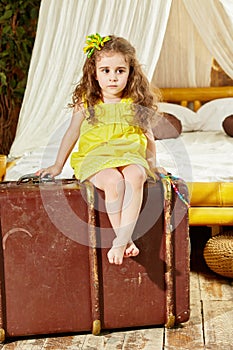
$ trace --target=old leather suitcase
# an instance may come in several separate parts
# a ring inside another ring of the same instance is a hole
[[[94,190],[90,183],[80,184],[72,179],[46,183],[26,183],[6,182],[0,183],[1,239],[0,252],[1,256],[0,271],[0,336],[2,341],[7,337],[57,333],[91,331],[96,335],[103,329],[111,329],[165,324],[170,327],[177,323],[186,322],[189,318],[189,243],[187,206],[180,199],[166,180],[145,183],[143,206],[134,234],[140,253],[137,257],[124,259],[123,265],[110,265],[106,255],[114,235],[105,210],[102,192]],[[175,184],[186,199],[188,195],[186,184],[178,179]]]

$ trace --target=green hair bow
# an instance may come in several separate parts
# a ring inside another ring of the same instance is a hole
[[[112,39],[108,36],[104,37],[102,37],[97,33],[95,34],[94,34],[87,36],[86,42],[87,46],[84,47],[83,50],[86,55],[87,53],[87,57],[90,58],[92,55],[95,49],[100,50],[104,45],[104,43]]]

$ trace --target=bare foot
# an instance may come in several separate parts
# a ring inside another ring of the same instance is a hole
[[[127,246],[123,245],[125,246],[113,247],[108,251],[107,255],[109,262],[109,263],[113,264],[120,265],[122,264],[125,250]]]
[[[134,245],[134,241],[133,243],[132,241],[128,243],[124,253],[124,257],[134,257],[138,255],[139,254],[139,250],[135,244]]]

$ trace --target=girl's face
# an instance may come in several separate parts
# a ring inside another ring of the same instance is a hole
[[[119,53],[106,53],[100,55],[99,59],[97,59],[96,64],[96,78],[102,91],[104,102],[115,100],[119,100],[121,98],[123,91],[126,86],[129,74],[129,65],[126,61],[124,56]]]

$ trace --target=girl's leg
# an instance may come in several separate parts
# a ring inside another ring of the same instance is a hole
[[[121,215],[122,208],[125,190],[124,178],[121,172],[117,169],[114,168],[104,169],[99,172],[93,176],[89,179],[94,185],[97,188],[105,192],[105,204],[109,219],[116,235],[117,235],[117,231],[120,225]]]
[[[141,166],[137,165],[133,165],[129,167],[127,167],[124,171],[124,173],[125,181],[130,183],[130,180],[131,176],[138,176],[138,179],[136,185],[137,186],[134,191],[134,198],[132,199],[133,203],[133,207],[128,208],[132,212],[132,208],[134,212],[134,214],[133,218],[134,224],[132,228],[131,239],[130,239],[124,254],[125,257],[135,256],[139,254],[139,250],[136,246],[132,240],[132,235],[140,213],[143,198],[143,194],[144,184],[147,178],[147,175],[145,169]],[[124,214],[121,218],[121,225],[124,225],[124,222],[127,217],[124,212]],[[141,173],[137,175],[136,172],[135,166],[137,167],[137,171],[141,172]]]
[[[123,256],[127,257],[131,256],[135,256],[139,253],[138,249],[132,241],[132,236],[140,211],[142,203],[144,182],[145,182],[147,177],[145,169],[141,166],[137,165],[129,165],[120,169],[124,177],[125,183],[125,190],[120,221],[120,225],[119,229],[116,233],[116,237],[113,242],[113,246],[108,254],[109,260],[111,260],[115,263],[120,264],[122,263]],[[124,254],[121,253],[124,246]]]
[[[143,190],[143,186],[146,179],[146,173],[143,167],[136,165],[129,165],[119,169],[104,169],[89,179],[98,188],[105,192],[105,204],[108,215],[116,236],[113,242],[113,246],[108,253],[108,258],[110,263],[121,264],[123,260],[123,256],[136,256],[139,252],[138,248],[136,247],[131,238],[140,212],[142,202]]]

